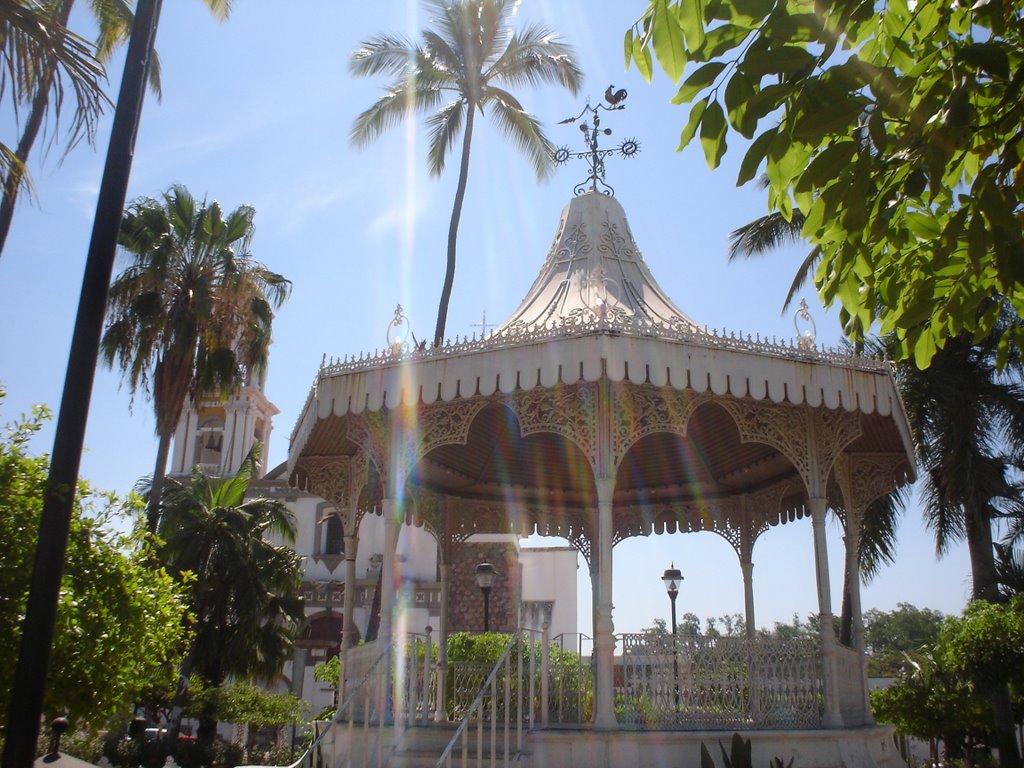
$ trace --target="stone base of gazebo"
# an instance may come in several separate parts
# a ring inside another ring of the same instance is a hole
[[[678,768],[700,765],[700,744],[706,744],[717,765],[722,766],[720,743],[729,751],[732,734],[724,731],[598,732],[587,730],[544,730],[531,733],[528,742],[528,754],[521,757],[518,765],[534,768]],[[870,726],[856,729],[751,731],[740,734],[751,741],[753,767],[766,768],[774,757],[781,758],[785,766],[793,759],[793,768],[905,768],[905,764],[894,744],[893,729],[888,726]]]
[[[717,766],[723,766],[719,742],[729,752],[732,733],[724,731],[652,731],[640,732],[553,728],[531,731],[525,738],[524,749],[514,762],[521,768],[688,768],[700,765],[700,743],[707,746]],[[752,767],[768,768],[773,758],[779,757],[785,766],[792,764],[793,768],[907,768],[895,746],[892,727],[886,726],[869,726],[861,728],[822,730],[764,730],[741,732],[742,737],[752,742]],[[454,724],[396,728],[391,726],[339,731],[327,739],[319,756],[325,766],[356,766],[384,764],[409,768],[434,765],[454,731]],[[485,764],[490,762],[489,739],[483,739]],[[475,764],[475,738],[470,738],[470,764]],[[452,756],[454,765],[461,764],[461,749],[456,749]],[[497,760],[503,760],[499,747]]]

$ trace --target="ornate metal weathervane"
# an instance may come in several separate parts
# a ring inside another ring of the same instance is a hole
[[[566,164],[570,159],[584,159],[589,162],[590,170],[588,179],[576,185],[574,192],[577,196],[588,190],[613,195],[615,190],[605,181],[605,157],[616,155],[626,158],[633,157],[640,149],[637,139],[625,139],[617,147],[603,149],[599,148],[599,135],[609,136],[613,132],[608,128],[601,129],[600,111],[617,111],[625,108],[623,102],[628,94],[625,89],[614,90],[614,86],[610,85],[604,95],[604,102],[592,107],[588,102],[579,115],[562,120],[559,124],[571,124],[588,114],[592,114],[592,124],[585,122],[580,124],[579,128],[587,145],[587,150],[583,152],[573,152],[566,146],[560,147],[553,153],[552,158],[556,165]]]

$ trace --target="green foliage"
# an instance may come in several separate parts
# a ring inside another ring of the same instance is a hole
[[[180,768],[233,768],[243,763],[243,747],[238,744],[221,740],[210,743],[201,743],[195,740],[178,740],[171,744],[163,740],[141,741],[126,738],[119,734],[105,740],[102,753],[112,764],[121,768],[163,768],[166,764],[167,757],[171,756]]]
[[[217,688],[227,680],[275,679],[291,652],[295,633],[304,617],[299,590],[301,583],[301,560],[289,545],[294,537],[294,518],[281,500],[245,497],[258,460],[258,450],[254,447],[234,476],[213,479],[197,468],[188,479],[171,478],[163,496],[160,534],[164,541],[156,554],[169,572],[186,580],[194,637],[179,674],[186,680],[194,674],[206,687]],[[215,732],[217,703],[211,699],[201,709],[199,739],[211,741]],[[175,709],[184,704],[184,688],[176,696]],[[274,536],[286,543],[276,544],[269,539]],[[169,731],[173,734],[178,724],[173,723]]]
[[[739,733],[733,733],[730,745],[730,751],[726,752],[725,746],[718,742],[722,757],[722,768],[753,768],[751,739],[743,739]],[[701,768],[715,768],[715,763],[706,745],[702,741],[701,746]],[[774,757],[769,762],[770,768],[791,768],[795,758],[791,758],[787,765],[780,757]]]
[[[340,659],[337,655],[326,661],[316,664],[314,668],[314,680],[327,683],[337,687],[339,683],[340,673]]]
[[[939,641],[944,663],[985,691],[1005,682],[1019,686],[1024,685],[1024,596],[1017,596],[1006,605],[979,600],[973,601],[959,617],[949,617],[942,625]]]
[[[172,574],[189,578],[189,603],[194,617],[193,670],[207,685],[218,686],[231,675],[241,679],[276,676],[291,650],[294,630],[303,622],[302,602],[298,594],[301,583],[301,562],[290,545],[294,534],[294,519],[281,500],[262,498],[246,499],[246,493],[259,456],[253,449],[236,475],[225,478],[211,478],[197,468],[187,480],[172,479],[167,485],[162,506],[163,515],[160,533],[165,542],[156,553]],[[280,536],[286,544],[273,544],[267,536]]]
[[[197,201],[184,186],[174,185],[158,199],[143,197],[132,202],[122,216],[118,243],[130,262],[111,284],[106,329],[101,340],[105,364],[119,368],[133,395],[139,390],[152,396],[160,444],[153,476],[148,525],[151,531],[156,531],[168,445],[187,398],[211,394],[228,395],[262,370],[267,360],[274,310],[280,307],[290,292],[290,281],[256,261],[248,250],[254,233],[255,210],[246,204],[226,214],[217,202]]]
[[[980,337],[996,330],[996,318],[983,308],[995,296],[1006,297],[1019,317],[1024,311],[1024,232],[1024,185],[1019,184],[1024,143],[1024,32],[1017,4],[895,0],[880,5],[851,0],[653,0],[639,22],[626,33],[625,55],[648,80],[652,73],[652,53],[673,81],[683,80],[674,102],[693,105],[681,137],[680,150],[698,135],[710,167],[719,165],[731,133],[750,140],[737,183],[752,181],[763,166],[768,182],[768,208],[790,220],[797,208],[806,217],[801,234],[821,250],[814,282],[825,304],[839,303],[845,332],[858,338],[878,320],[882,332],[896,333],[899,354],[924,368],[949,337],[965,332]],[[1002,354],[1024,342],[1024,327],[1009,325],[999,342]]]
[[[868,661],[869,675],[895,677],[906,664],[906,654],[912,654],[925,646],[934,644],[937,639],[943,616],[940,612],[929,609],[919,609],[909,603],[900,603],[895,610],[887,612],[873,609],[864,612],[865,645],[869,656]]]
[[[1017,597],[1008,604],[997,604],[979,600],[973,601],[961,615],[944,618],[934,641],[913,655],[905,655],[901,677],[887,689],[871,692],[872,709],[879,721],[894,724],[903,733],[925,739],[942,739],[955,755],[970,753],[974,746],[988,740],[992,721],[989,694],[998,685],[1008,683],[1019,692],[1024,686],[1024,597]]]
[[[871,708],[878,722],[892,724],[902,733],[925,740],[940,739],[956,753],[962,752],[966,746],[983,740],[988,732],[990,713],[988,703],[967,679],[959,675],[946,664],[940,653],[919,653],[915,660],[907,660],[905,672],[890,687],[870,692]]]
[[[100,727],[116,715],[123,715],[143,693],[173,689],[176,669],[187,641],[183,620],[186,608],[178,586],[164,570],[153,568],[146,540],[112,531],[112,523],[117,515],[138,515],[136,500],[122,501],[110,494],[99,493],[82,481],[75,496],[45,702],[46,720],[65,713],[80,727]],[[22,618],[27,597],[49,460],[47,456],[33,457],[28,452],[29,441],[49,416],[47,409],[37,406],[31,415],[8,427],[0,440],[0,690],[10,690],[18,652]],[[0,388],[0,404],[5,394]]]
[[[189,687],[189,704],[185,710],[187,716],[198,717],[205,711],[212,713],[217,720],[237,724],[244,724],[255,727],[289,725],[297,725],[305,721],[305,702],[290,694],[274,694],[261,687],[245,682],[236,682],[220,687],[205,687],[200,679],[194,677]]]

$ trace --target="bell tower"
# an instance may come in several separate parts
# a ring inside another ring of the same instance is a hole
[[[236,472],[255,442],[263,444],[257,477],[262,477],[267,470],[273,416],[279,413],[279,409],[267,399],[263,391],[264,376],[257,384],[247,383],[224,401],[215,396],[187,402],[175,432],[170,474],[179,475],[188,474],[197,464],[207,475],[226,476]]]

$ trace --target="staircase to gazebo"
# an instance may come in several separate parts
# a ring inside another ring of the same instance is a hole
[[[411,634],[391,648],[380,641],[352,648],[345,653],[339,697],[341,703],[331,723],[319,725],[317,742],[295,766],[373,766],[508,765],[592,765],[584,755],[603,744],[648,761],[653,754],[676,754],[739,732],[782,757],[798,743],[809,758],[842,746],[849,755],[864,757],[834,764],[875,765],[886,751],[888,729],[867,727],[863,720],[863,695],[856,651],[840,675],[844,734],[823,727],[823,659],[814,640],[768,638],[681,636],[677,639],[652,633],[619,635],[615,677],[616,729],[600,731],[592,726],[594,682],[590,659],[566,650],[565,638],[548,638],[543,633],[522,631],[511,634],[497,663],[451,662],[446,670],[435,662],[437,648],[429,634]]]

